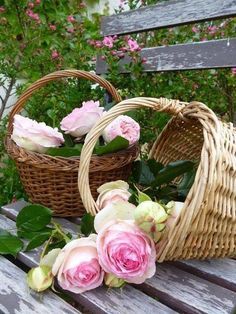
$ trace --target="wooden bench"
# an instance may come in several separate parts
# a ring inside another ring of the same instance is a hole
[[[156,275],[141,285],[126,285],[122,290],[103,287],[78,295],[68,292],[56,294],[52,291],[46,292],[42,296],[28,289],[26,283],[26,271],[39,263],[40,248],[32,251],[19,253],[16,259],[0,257],[1,276],[0,285],[0,312],[9,314],[20,313],[24,314],[33,313],[92,313],[151,314],[156,313],[160,314],[177,313],[195,314],[200,313],[218,314],[231,313],[236,305],[236,261],[231,259],[225,259],[202,261],[182,261],[165,263],[158,265]],[[236,0],[185,0],[179,1],[168,1],[149,7],[104,18],[102,22],[102,35],[127,34],[219,18],[231,17],[236,15]],[[144,67],[144,72],[215,68],[236,66],[236,38],[164,47],[144,48],[141,52],[142,56],[148,59]],[[14,233],[16,216],[21,208],[27,204],[23,201],[19,201],[3,207],[0,217],[0,228],[7,229]],[[55,219],[74,235],[78,232],[79,220]],[[97,74],[106,73],[106,65],[100,58],[97,63]],[[122,64],[129,62],[127,57],[121,61],[121,73],[126,71]],[[60,291],[60,287],[55,287]]]
[[[193,314],[200,313],[218,314],[231,313],[236,303],[236,261],[231,259],[223,259],[207,261],[181,261],[158,264],[156,275],[141,285],[126,285],[122,290],[103,287],[78,295],[64,291],[68,303],[62,299],[62,294],[55,294],[52,290],[41,295],[27,289],[25,271],[38,264],[41,248],[29,252],[23,252],[19,253],[16,260],[3,257],[0,258],[1,275],[0,279],[0,312],[12,314],[17,313],[27,314],[32,313],[61,313],[98,313],[151,314],[156,313],[160,314],[179,313]],[[3,207],[0,218],[0,228],[7,229],[14,233],[16,217],[20,209],[28,203],[20,201]],[[79,229],[79,219],[70,220],[56,219],[67,230],[73,234],[77,234]],[[61,291],[60,287],[56,287],[57,291]]]

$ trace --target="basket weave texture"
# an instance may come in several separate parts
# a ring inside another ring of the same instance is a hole
[[[98,209],[90,191],[88,171],[92,152],[97,139],[103,130],[113,119],[127,111],[139,108],[150,108],[157,111],[169,113],[173,116],[155,142],[148,156],[165,164],[178,160],[198,160],[198,167],[194,183],[185,201],[183,209],[175,224],[169,232],[166,244],[161,250],[157,251],[157,259],[160,263],[166,260],[189,259],[195,258],[199,259],[214,258],[229,256],[236,256],[236,131],[232,124],[226,124],[220,121],[211,109],[202,103],[196,102],[186,103],[175,100],[148,98],[134,98],[121,102],[112,108],[88,134],[82,151],[78,184],[82,199],[86,210],[95,215]]]
[[[40,79],[31,85],[21,96],[16,103],[9,117],[8,132],[5,142],[6,148],[10,156],[15,160],[20,176],[21,181],[28,196],[31,202],[41,204],[47,206],[52,209],[55,216],[69,217],[70,216],[80,216],[84,214],[84,208],[80,196],[77,183],[78,177],[78,170],[80,162],[80,157],[55,157],[28,151],[16,145],[11,138],[14,115],[20,112],[31,95],[41,87],[54,80],[72,77],[79,78],[83,78],[99,84],[108,91],[116,102],[122,101],[115,88],[106,80],[90,72],[75,70],[65,70],[52,73]],[[97,197],[97,187],[106,182],[120,179],[124,180],[128,178],[131,168],[131,164],[138,154],[138,146],[134,145],[125,150],[115,153],[102,156],[93,156],[91,159],[90,170],[90,178],[91,190],[94,197]]]

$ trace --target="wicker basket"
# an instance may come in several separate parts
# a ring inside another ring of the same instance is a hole
[[[64,70],[47,75],[34,83],[21,95],[10,114],[9,119],[8,132],[5,143],[9,155],[15,160],[25,191],[31,202],[41,204],[49,207],[54,210],[54,215],[66,217],[71,216],[79,216],[84,214],[84,208],[82,204],[77,185],[78,175],[78,170],[80,161],[80,157],[72,157],[68,158],[62,157],[56,157],[27,151],[17,146],[11,139],[11,135],[13,128],[13,121],[14,115],[20,112],[26,102],[34,92],[48,83],[57,79],[70,77],[83,78],[98,83],[110,93],[116,102],[119,102],[121,99],[115,88],[106,80],[92,73],[78,70]],[[91,157],[90,174],[91,190],[94,197],[97,196],[97,187],[102,184],[110,180],[125,179],[129,176],[132,161],[138,156],[138,146],[135,145],[127,149],[116,153],[100,156],[95,156]]]
[[[88,133],[82,153],[79,174],[79,188],[84,205],[87,211],[94,214],[98,211],[90,191],[88,172],[91,154],[97,139],[106,125],[119,115],[132,109],[147,107],[157,111],[169,113],[174,116],[169,122],[154,144],[150,152],[150,157],[166,164],[172,161],[183,159],[192,159],[200,161],[194,183],[187,197],[181,214],[169,234],[166,246],[158,252],[157,260],[161,262],[165,260],[187,259],[194,258],[202,259],[215,257],[236,256],[236,133],[232,124],[222,123],[208,107],[198,102],[185,103],[174,100],[147,98],[134,98],[123,101],[110,110],[108,114],[99,121],[101,122]]]

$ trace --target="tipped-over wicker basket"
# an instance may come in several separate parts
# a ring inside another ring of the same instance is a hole
[[[202,259],[215,257],[236,256],[236,133],[232,124],[222,123],[208,107],[198,102],[185,103],[175,100],[148,98],[134,98],[121,102],[111,109],[108,114],[101,119],[99,124],[92,129],[87,136],[82,153],[78,181],[79,188],[84,205],[88,212],[95,214],[98,210],[91,194],[88,173],[91,155],[97,139],[106,125],[119,115],[136,108],[151,108],[157,111],[169,113],[174,116],[169,122],[154,144],[150,152],[150,157],[166,164],[172,161],[190,159],[198,160],[199,164],[194,183],[187,197],[180,216],[169,233],[167,244],[164,248],[157,252],[157,261],[195,258]]]
[[[79,193],[77,185],[78,171],[80,161],[80,157],[72,157],[68,158],[62,157],[55,157],[43,154],[28,151],[16,145],[11,138],[14,115],[20,112],[31,95],[49,82],[59,79],[72,77],[79,78],[83,78],[99,84],[109,92],[116,102],[119,102],[121,99],[115,88],[106,80],[90,72],[75,70],[65,70],[52,73],[40,79],[34,83],[21,95],[10,114],[9,119],[8,132],[5,143],[9,155],[15,160],[25,191],[31,202],[41,204],[53,209],[54,215],[66,217],[71,216],[80,216],[84,214],[84,210]],[[138,154],[138,146],[135,145],[125,150],[116,153],[99,156],[94,155],[91,159],[90,170],[90,178],[91,190],[94,197],[97,195],[97,187],[106,182],[119,179],[127,179],[131,169],[131,164]]]

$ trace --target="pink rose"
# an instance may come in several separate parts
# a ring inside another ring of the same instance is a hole
[[[57,277],[59,285],[64,289],[76,293],[81,293],[95,288],[101,285],[103,281],[104,275],[104,271],[102,270],[98,260],[98,257],[96,245],[96,236],[97,235],[93,234],[89,236],[90,237],[77,239],[70,242],[62,249],[57,257],[55,262],[52,268],[53,275]]]
[[[114,40],[112,36],[106,36],[105,38],[104,36],[103,42],[102,40],[103,45],[108,47],[111,48],[113,47]]]
[[[147,278],[151,278],[155,273],[156,268],[155,264],[156,256],[155,246],[153,240],[136,226],[132,220],[117,221],[113,220],[109,224],[105,224],[104,228],[99,231],[97,239],[97,247],[100,264],[105,271],[106,272],[112,274],[118,278],[124,279],[126,281],[131,283],[140,284],[144,282]]]
[[[0,6],[0,13],[1,13],[5,12],[5,8],[2,6]]]
[[[100,210],[106,206],[111,203],[116,203],[119,201],[128,201],[128,200],[131,195],[131,193],[127,190],[129,189],[129,185],[125,182],[121,180],[117,180],[112,182],[106,183],[99,187],[97,191],[99,192],[99,195],[97,199],[96,203],[99,209]]]
[[[129,116],[121,115],[108,125],[103,132],[103,137],[105,141],[107,143],[113,140],[115,137],[120,136],[124,137],[128,140],[130,145],[133,144],[139,140],[140,136],[140,128],[139,124],[130,117]]]
[[[130,39],[128,39],[128,44],[130,51],[134,52],[135,51],[139,51],[140,49],[140,48],[136,40]]]
[[[115,189],[111,191],[105,191],[99,195],[97,200],[96,203],[99,209],[101,209],[108,205],[110,203],[115,203],[118,201],[128,201],[128,200],[131,195],[131,193],[127,191],[121,190],[123,189]]]
[[[11,137],[14,142],[19,146],[25,148],[26,150],[38,152],[43,153],[50,147],[57,147],[61,145],[64,141],[63,135],[59,132],[57,128],[52,128],[48,126],[43,122],[39,123],[34,120],[18,115],[15,115],[14,118],[13,128],[13,132]]]
[[[103,114],[104,107],[99,107],[99,101],[93,102],[95,101],[89,100],[91,101],[83,102],[82,108],[77,108],[75,109],[61,121],[61,129],[75,137],[81,137],[88,133],[91,129],[96,123]]]

